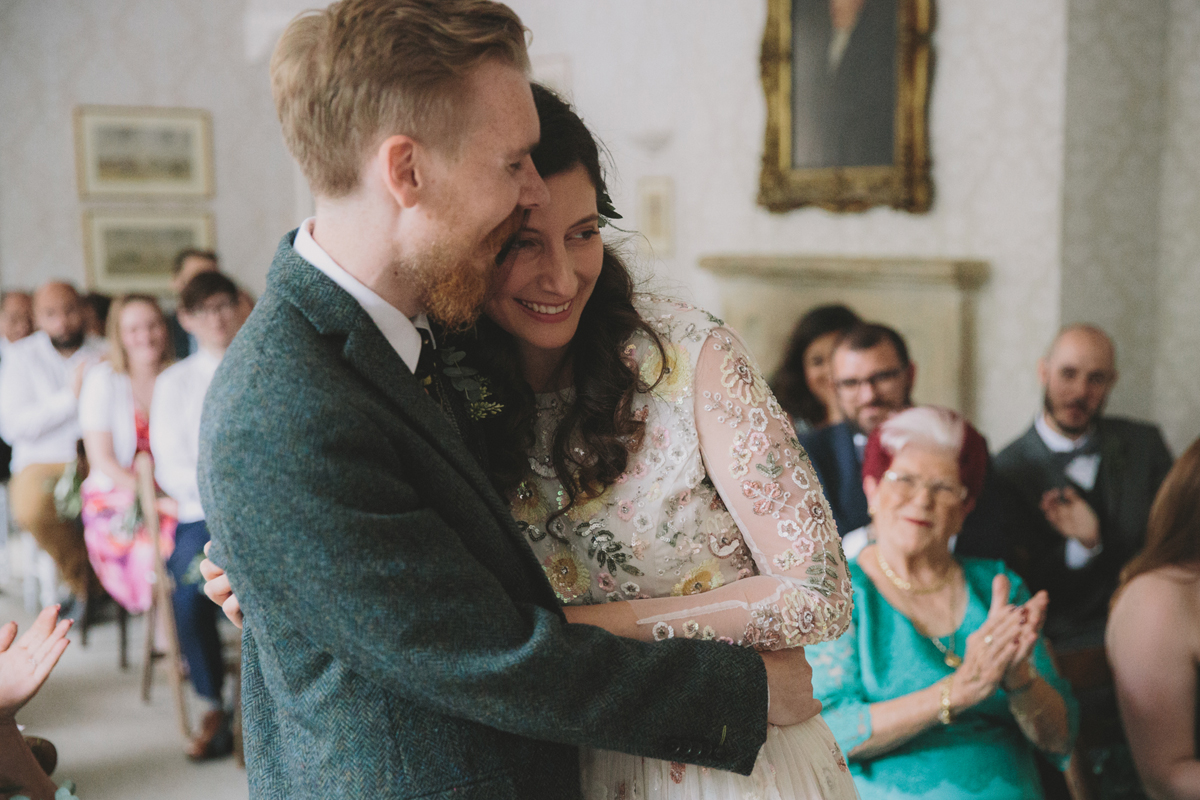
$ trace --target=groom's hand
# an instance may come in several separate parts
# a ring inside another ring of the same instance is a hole
[[[803,646],[784,650],[761,652],[766,669],[769,693],[768,722],[774,725],[783,726],[798,724],[818,715],[822,709],[822,703],[814,697],[812,685],[812,670],[806,659]]]
[[[212,601],[221,607],[227,617],[240,630],[243,626],[243,619],[238,599],[233,592],[229,579],[223,570],[207,558],[200,563],[200,571],[205,580],[204,592]],[[207,556],[210,543],[206,544],[204,550]]]

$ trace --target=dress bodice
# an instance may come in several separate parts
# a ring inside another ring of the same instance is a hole
[[[571,391],[539,396],[530,474],[512,497],[513,512],[564,605],[633,600],[648,638],[718,638],[767,650],[836,638],[850,620],[851,588],[832,517],[811,465],[761,373],[735,335],[708,313],[664,298],[639,297],[637,310],[661,338],[662,352],[644,332],[633,335],[623,354],[649,388],[634,394],[634,416],[645,423],[643,441],[630,454],[625,473],[597,497],[583,498],[559,515],[568,498],[550,465],[549,451],[557,427],[573,399]]]

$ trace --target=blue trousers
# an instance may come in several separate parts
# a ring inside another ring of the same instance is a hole
[[[202,589],[203,583],[189,584],[183,579],[209,539],[205,521],[178,524],[174,549],[166,565],[176,584],[172,598],[181,652],[188,665],[192,683],[198,695],[220,703],[224,677],[224,664],[217,626],[219,607],[208,599]]]

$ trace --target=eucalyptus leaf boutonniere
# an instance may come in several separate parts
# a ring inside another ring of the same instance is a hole
[[[499,413],[503,409],[502,405],[489,399],[492,394],[487,379],[480,376],[477,370],[462,363],[466,356],[464,352],[448,346],[438,350],[438,354],[443,364],[442,372],[455,390],[461,392],[467,401],[467,412],[472,420],[479,421]]]

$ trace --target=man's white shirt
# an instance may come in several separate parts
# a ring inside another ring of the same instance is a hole
[[[160,487],[179,504],[178,517],[180,523],[197,522],[205,518],[201,504],[197,480],[200,425],[204,398],[221,358],[202,349],[160,373],[155,383],[150,414],[150,443],[155,465],[155,477]]]
[[[411,319],[339,266],[333,259],[315,240],[312,235],[316,217],[306,219],[299,227],[293,246],[296,253],[326,275],[354,298],[376,325],[385,338],[411,371],[415,373],[420,356],[421,340],[418,328],[430,328],[424,312]]]
[[[1038,414],[1034,423],[1035,430],[1048,449],[1056,453],[1069,453],[1083,448],[1089,443],[1095,432],[1090,432],[1075,441],[1056,431],[1047,423],[1044,412]],[[1081,454],[1069,461],[1063,473],[1087,492],[1095,486],[1101,457],[1099,453]],[[1069,537],[1066,542],[1065,561],[1067,566],[1072,569],[1079,569],[1085,566],[1103,550],[1103,544],[1098,542],[1094,548],[1088,548],[1075,539]]]
[[[13,448],[11,471],[15,474],[29,465],[66,463],[75,459],[81,433],[78,421],[78,402],[73,390],[74,373],[80,364],[97,364],[106,352],[106,340],[89,336],[75,353],[65,358],[56,350],[45,332],[39,331],[8,346],[0,363],[0,434]]]

